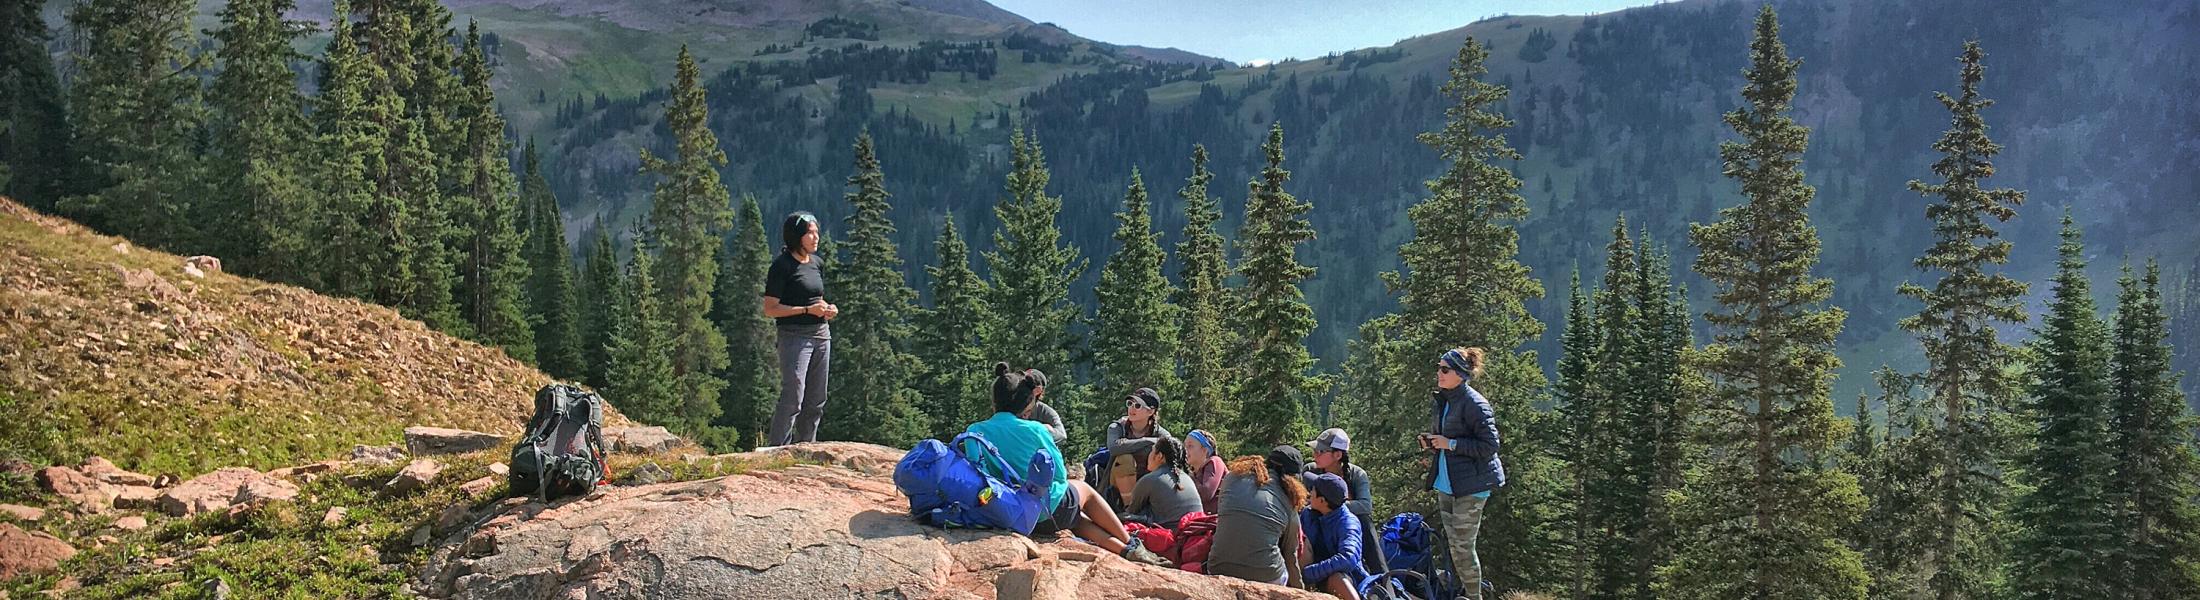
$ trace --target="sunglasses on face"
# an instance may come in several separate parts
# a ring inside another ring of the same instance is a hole
[[[1150,407],[1141,400],[1135,399],[1128,399],[1126,402],[1126,407],[1134,409],[1146,409]]]
[[[1447,366],[1439,365],[1437,368],[1438,372],[1444,374],[1455,374],[1455,371],[1451,368]]]

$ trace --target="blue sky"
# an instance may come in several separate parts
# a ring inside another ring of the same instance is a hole
[[[1116,44],[1179,48],[1240,63],[1291,58],[1315,58],[1334,52],[1388,45],[1408,37],[1456,28],[1481,18],[1503,14],[1528,15],[1590,14],[1655,3],[1649,0],[1055,0],[990,0],[993,4],[1037,22],[1051,22],[1083,37]]]

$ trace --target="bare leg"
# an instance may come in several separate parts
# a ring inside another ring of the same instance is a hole
[[[1086,519],[1073,529],[1078,535],[1113,553],[1120,554],[1127,546],[1131,537],[1113,511],[1091,486],[1081,481],[1071,481],[1067,484],[1073,487],[1080,498],[1080,507]]]
[[[1345,574],[1331,574],[1322,584],[1323,591],[1339,598],[1347,600],[1356,600],[1360,599],[1353,584]]]

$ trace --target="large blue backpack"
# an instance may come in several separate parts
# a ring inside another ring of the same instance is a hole
[[[1384,523],[1380,539],[1381,551],[1395,574],[1402,569],[1418,572],[1422,577],[1407,578],[1387,577],[1388,573],[1379,575],[1387,583],[1394,583],[1405,592],[1422,598],[1447,598],[1454,597],[1457,586],[1454,582],[1441,533],[1418,513],[1401,513]]]
[[[995,528],[1030,534],[1039,519],[1051,513],[1047,498],[1057,466],[1054,458],[1042,450],[1029,458],[1028,468],[1020,472],[1013,468],[994,445],[978,434],[964,433],[945,444],[931,438],[919,443],[898,463],[893,477],[898,488],[909,498],[913,517],[939,527]],[[1003,478],[992,477],[975,460],[994,465]],[[966,457],[955,448],[974,447],[982,456]]]

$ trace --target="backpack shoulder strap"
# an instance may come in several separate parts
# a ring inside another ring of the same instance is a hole
[[[949,445],[957,452],[964,453],[965,441],[976,441],[983,456],[975,457],[964,454],[965,458],[984,465],[985,459],[990,457],[992,464],[997,466],[1003,480],[1011,486],[1019,486],[1022,482],[1022,475],[1011,467],[996,446],[979,433],[966,432],[956,436]]]

